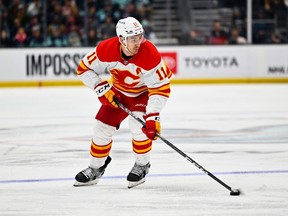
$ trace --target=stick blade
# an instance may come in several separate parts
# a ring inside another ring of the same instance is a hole
[[[230,193],[231,196],[237,196],[245,194],[239,189],[232,189]]]

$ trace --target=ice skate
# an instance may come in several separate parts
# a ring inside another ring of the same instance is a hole
[[[146,165],[142,166],[141,166],[135,163],[132,169],[128,175],[127,178],[128,184],[128,188],[132,188],[144,183],[146,179],[146,175],[148,174],[150,166],[151,166],[149,162]]]
[[[106,168],[110,162],[112,157],[108,156],[103,166],[97,169],[96,169],[89,167],[78,173],[75,177],[76,181],[74,184],[75,187],[93,185],[98,183],[100,178],[102,177],[104,173]]]

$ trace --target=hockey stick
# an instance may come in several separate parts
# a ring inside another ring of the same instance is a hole
[[[233,196],[239,196],[241,193],[242,192],[238,189],[233,189],[210,172],[203,167],[190,157],[162,136],[158,133],[155,134],[160,138],[158,139],[160,139],[169,146],[186,159],[194,165],[199,169],[219,183],[223,186],[230,191],[230,195]],[[115,103],[129,115],[145,127],[146,126],[144,121],[134,114],[127,108],[121,103],[119,101],[115,96],[114,99]]]

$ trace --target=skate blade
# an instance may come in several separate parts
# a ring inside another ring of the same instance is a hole
[[[146,180],[146,178],[141,179],[140,181],[134,182],[128,182],[128,189],[133,188],[144,183]]]
[[[99,181],[99,179],[94,179],[96,180],[90,181],[85,183],[76,181],[73,185],[74,187],[89,186],[97,184]]]

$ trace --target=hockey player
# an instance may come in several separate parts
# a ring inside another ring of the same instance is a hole
[[[160,113],[165,105],[170,93],[170,80],[172,73],[165,64],[155,46],[149,41],[144,38],[144,31],[142,26],[139,21],[132,17],[129,17],[119,20],[116,26],[117,37],[108,39],[101,42],[83,58],[78,67],[77,72],[78,76],[82,82],[96,93],[99,99],[102,104],[95,118],[96,118],[90,152],[91,157],[89,167],[78,173],[75,178],[76,180],[74,186],[80,186],[97,184],[111,160],[109,155],[111,148],[113,135],[120,126],[121,122],[127,117],[127,113],[120,108],[114,101],[115,97],[135,114],[144,120],[146,124],[145,128],[133,118],[129,117],[129,126],[132,136],[132,145],[135,158],[135,163],[127,177],[128,184],[128,188],[136,186],[145,182],[145,176],[149,172],[150,164],[150,153],[152,146],[152,141],[157,139],[156,132],[160,133]],[[101,74],[111,74],[111,80],[101,80]]]

